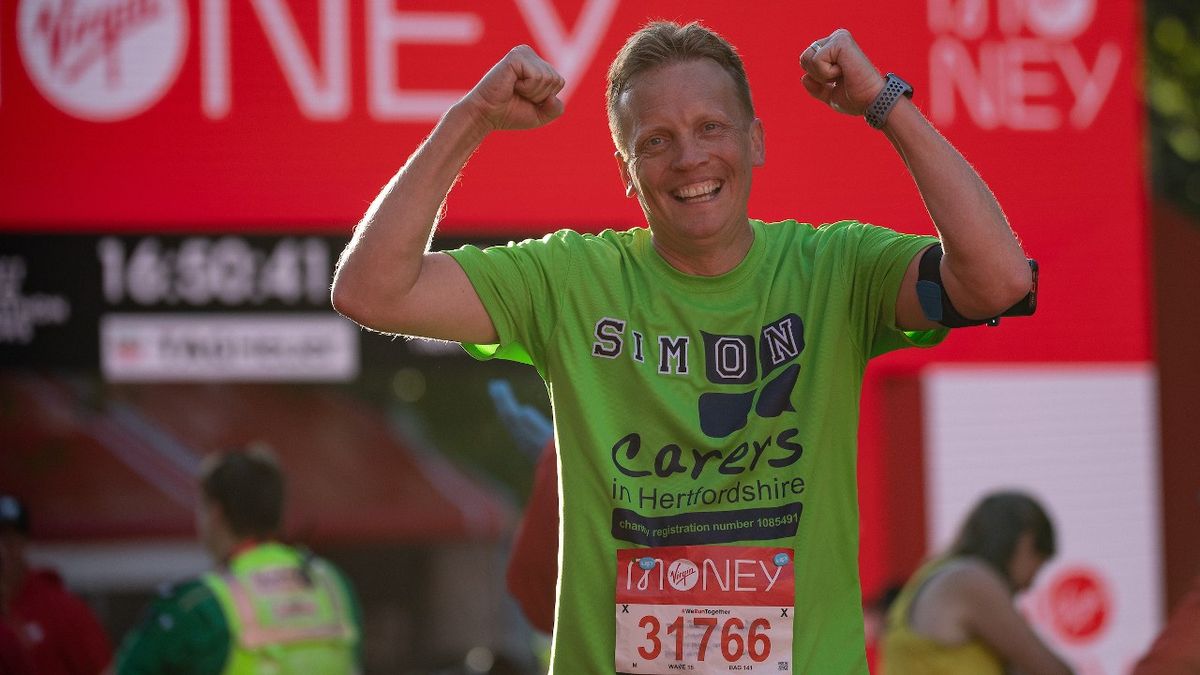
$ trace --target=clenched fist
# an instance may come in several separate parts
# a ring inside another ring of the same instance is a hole
[[[535,128],[547,124],[562,114],[565,104],[556,96],[565,84],[564,79],[529,46],[519,45],[511,50],[489,70],[461,102],[491,130]]]
[[[857,116],[862,115],[885,85],[885,79],[869,60],[846,29],[838,29],[827,37],[815,41],[800,55],[800,64],[805,72],[801,81],[806,90],[815,98],[829,105],[838,112]]]

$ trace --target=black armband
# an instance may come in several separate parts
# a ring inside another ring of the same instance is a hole
[[[997,326],[1002,316],[1031,316],[1036,310],[1038,275],[1038,263],[1032,259],[1028,259],[1032,274],[1032,286],[1030,292],[1020,301],[997,316],[986,319],[970,319],[960,314],[945,291],[941,280],[940,263],[943,253],[941,244],[935,244],[925,251],[920,260],[916,288],[919,303],[926,318],[949,328],[965,327],[982,325]]]

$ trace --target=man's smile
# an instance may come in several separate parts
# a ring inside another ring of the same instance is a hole
[[[686,185],[672,191],[671,194],[676,200],[682,203],[696,203],[706,201],[716,197],[724,184],[721,180],[711,179]]]

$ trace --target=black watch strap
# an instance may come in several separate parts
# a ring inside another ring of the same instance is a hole
[[[878,129],[883,127],[890,112],[902,95],[911,99],[914,89],[904,80],[890,71],[886,76],[885,86],[867,108],[864,114],[867,122],[872,127]]]

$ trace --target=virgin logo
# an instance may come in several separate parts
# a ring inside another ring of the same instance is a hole
[[[187,12],[182,0],[22,0],[18,18],[18,42],[26,68],[39,91],[54,105],[68,114],[91,121],[115,121],[138,114],[159,100],[175,80],[185,53],[188,36]]]
[[[685,559],[679,559],[671,563],[667,571],[667,579],[671,587],[679,591],[687,591],[693,588],[697,583],[699,576],[699,571],[696,565],[690,561]]]
[[[1032,30],[1041,36],[1061,40],[1070,40],[1081,34],[1092,22],[1095,12],[1095,0],[1029,0],[1024,9],[1025,18]]]
[[[1104,582],[1098,574],[1088,569],[1077,568],[1064,571],[1056,576],[1049,586],[1046,595],[1051,623],[1058,634],[1066,641],[1076,643],[1089,641],[1097,637],[1108,622],[1112,611],[1111,597]]]

